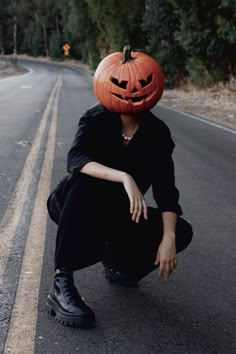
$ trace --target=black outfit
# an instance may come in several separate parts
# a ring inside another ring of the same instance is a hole
[[[101,261],[127,274],[135,280],[139,280],[155,268],[154,263],[158,247],[162,239],[162,223],[161,212],[170,211],[178,215],[176,231],[176,242],[177,252],[182,251],[190,243],[192,236],[192,229],[190,224],[180,217],[182,211],[178,202],[179,198],[179,193],[175,185],[174,168],[172,157],[174,145],[167,125],[150,112],[143,113],[140,126],[133,138],[126,147],[122,143],[122,127],[120,116],[105,109],[102,105],[98,104],[86,112],[79,121],[79,126],[71,149],[68,155],[68,174],[48,199],[49,214],[58,225],[55,259],[55,268],[66,268],[72,270],[77,270]],[[148,208],[148,222],[141,218],[139,225],[133,222],[129,211],[130,205],[128,197],[122,184],[99,179],[80,173],[80,168],[90,161],[95,161],[107,166],[129,173],[134,179],[143,195],[152,186],[154,198],[159,209]]]

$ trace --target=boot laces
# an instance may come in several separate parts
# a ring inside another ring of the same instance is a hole
[[[65,296],[67,299],[68,303],[74,302],[72,301],[75,300],[76,300],[81,302],[82,300],[79,294],[77,289],[74,284],[73,279],[69,278],[65,277],[67,278],[64,278]]]

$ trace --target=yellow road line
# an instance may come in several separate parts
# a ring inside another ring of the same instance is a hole
[[[18,180],[14,191],[12,195],[6,211],[3,217],[0,227],[0,240],[1,238],[0,247],[0,286],[2,281],[2,277],[5,271],[6,265],[9,258],[11,248],[13,239],[16,233],[17,227],[20,221],[22,210],[22,206],[26,198],[28,189],[32,179],[35,163],[38,157],[40,152],[40,148],[46,128],[48,119],[50,113],[53,100],[60,81],[58,77],[50,96],[48,101],[44,112],[38,129],[33,142],[32,147],[27,157],[24,167]]]
[[[34,207],[25,249],[16,297],[11,319],[9,330],[4,353],[19,354],[34,354],[34,345],[36,326],[38,303],[39,290],[45,239],[46,234],[47,218],[46,201],[50,191],[52,173],[54,156],[56,135],[59,95],[62,84],[62,80],[60,76],[52,112],[52,117],[44,160],[35,200]]]

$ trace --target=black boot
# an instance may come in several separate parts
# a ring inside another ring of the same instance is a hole
[[[69,272],[64,270],[57,270],[54,279],[52,287],[48,296],[46,304],[47,308],[47,312],[51,315],[55,317],[58,322],[67,326],[80,327],[90,327],[94,324],[95,320],[95,316],[93,312],[85,303],[79,294],[74,284],[73,276],[73,272]]]

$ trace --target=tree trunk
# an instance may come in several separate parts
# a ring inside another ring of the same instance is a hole
[[[60,34],[59,23],[59,19],[57,14],[56,17],[56,34],[59,35]]]
[[[34,15],[36,24],[40,23],[39,22],[39,18],[37,13],[35,10]]]
[[[17,59],[17,19],[16,15],[14,15],[13,20],[13,64],[16,65]]]
[[[15,0],[11,0],[11,11],[13,19],[13,52],[12,61],[13,65],[16,65],[17,59],[17,1]]]
[[[49,55],[47,41],[47,34],[46,25],[44,21],[43,26],[43,30],[44,42],[45,54],[47,58]]]
[[[4,50],[3,35],[3,27],[1,24],[0,29],[0,55],[3,56],[4,54]]]

